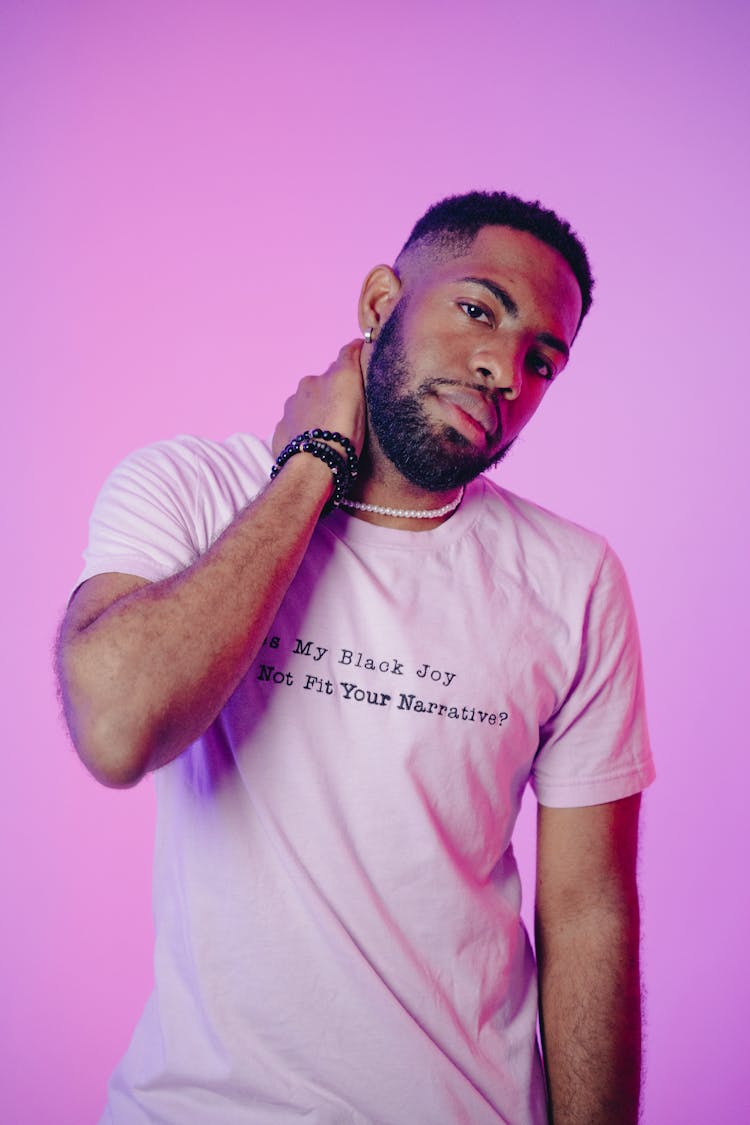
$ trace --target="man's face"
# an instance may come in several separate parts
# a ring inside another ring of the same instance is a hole
[[[371,433],[384,455],[408,481],[429,491],[444,491],[468,482],[502,457],[538,407],[546,390],[565,365],[581,314],[581,294],[573,273],[561,255],[526,232],[496,226],[483,228],[465,256],[434,263],[421,255],[404,263],[402,295],[376,338],[368,367],[366,389]]]

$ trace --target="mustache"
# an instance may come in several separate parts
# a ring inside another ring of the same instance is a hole
[[[489,391],[484,383],[469,383],[464,380],[458,378],[442,377],[437,377],[426,380],[421,384],[420,392],[428,393],[432,388],[442,386],[449,386],[472,391],[481,395],[495,407],[501,396],[499,391]]]

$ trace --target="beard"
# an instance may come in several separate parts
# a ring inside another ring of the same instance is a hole
[[[375,340],[368,368],[365,393],[368,409],[368,423],[384,454],[404,477],[413,484],[430,492],[441,492],[465,485],[502,459],[511,447],[511,441],[492,456],[479,450],[454,427],[432,422],[425,408],[425,399],[432,394],[434,385],[450,380],[425,381],[414,391],[405,390],[416,382],[403,345],[402,321],[403,297],[395,307]]]

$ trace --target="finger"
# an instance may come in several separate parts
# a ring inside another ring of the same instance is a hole
[[[354,355],[358,354],[361,350],[363,344],[363,340],[359,338],[355,338],[355,339],[344,344],[339,353],[342,356],[347,353]]]
[[[355,368],[359,366],[359,362],[363,341],[358,339],[349,342],[342,347],[339,353],[339,360]]]
[[[357,372],[364,388],[366,377],[366,368],[364,348],[364,342],[361,338],[357,338],[344,345],[339,354],[340,357],[348,360]]]
[[[354,340],[347,343],[342,346],[336,358],[331,364],[327,370],[326,374],[332,374],[338,371],[349,369],[352,371],[360,371],[360,355],[362,342],[358,340]]]

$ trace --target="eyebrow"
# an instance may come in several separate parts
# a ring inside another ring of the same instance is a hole
[[[512,317],[517,317],[519,313],[518,305],[505,290],[488,279],[474,276],[467,276],[459,279],[460,281],[477,284],[487,289],[501,304],[507,313]],[[569,348],[562,340],[547,331],[536,334],[535,339],[539,342],[561,353],[567,361],[569,354]]]
[[[563,341],[551,334],[546,332],[536,334],[536,338],[540,343],[545,344],[551,348],[560,352],[567,361],[569,355],[569,348]]]
[[[506,291],[488,279],[471,276],[459,278],[460,282],[465,282],[477,284],[489,290],[497,300],[501,303],[508,314],[513,317],[517,317],[519,311],[518,306]]]

